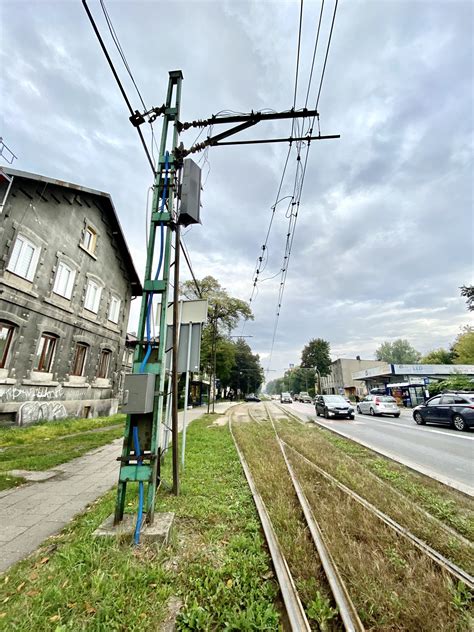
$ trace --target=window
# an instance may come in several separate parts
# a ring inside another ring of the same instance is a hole
[[[87,355],[88,345],[83,343],[77,343],[76,345],[73,362],[71,373],[71,375],[76,376],[81,376],[83,375],[86,357]]]
[[[96,247],[97,238],[97,234],[95,230],[89,225],[87,225],[84,231],[82,245],[89,253],[94,254]]]
[[[435,397],[426,404],[429,406],[436,406],[440,405],[441,399],[441,397]]]
[[[75,271],[65,264],[64,262],[60,261],[58,264],[53,290],[53,292],[66,298],[67,299],[71,298],[74,283],[75,275]]]
[[[10,347],[12,341],[14,330],[14,326],[4,322],[0,322],[0,368],[4,368],[6,364]]]
[[[50,370],[57,341],[57,336],[44,333],[41,338],[36,357],[36,361],[35,370],[48,373]]]
[[[109,307],[108,320],[114,323],[118,323],[121,303],[120,299],[112,295]]]
[[[100,355],[98,368],[97,375],[98,378],[107,378],[109,367],[111,355],[111,350],[102,350]]]
[[[102,288],[95,282],[89,279],[87,284],[86,293],[84,304],[85,309],[97,314],[99,307]]]
[[[29,281],[33,280],[38,262],[40,251],[41,250],[22,235],[18,234],[14,244],[13,249],[7,269],[15,274],[24,278]]]
[[[442,399],[441,403],[445,405],[450,405],[454,404],[454,398],[451,396],[444,396]]]

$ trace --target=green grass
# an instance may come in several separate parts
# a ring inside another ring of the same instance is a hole
[[[113,509],[115,498],[113,491],[96,503],[59,535],[48,540],[35,555],[12,568],[4,579],[0,578],[0,629],[28,632],[82,630],[102,632],[106,630],[139,631],[157,630],[168,615],[168,604],[173,601],[180,604],[176,626],[180,630],[278,630],[280,626],[275,600],[278,594],[254,505],[227,427],[207,427],[216,416],[209,415],[191,423],[188,432],[186,469],[183,475],[180,496],[176,498],[161,489],[157,499],[157,511],[172,511],[176,513],[174,542],[171,547],[159,550],[142,546],[133,548],[124,540],[91,538],[92,532]],[[134,509],[136,487],[131,487],[129,511]],[[165,464],[163,477],[169,477],[169,463]]]
[[[11,488],[23,483],[25,479],[6,474],[10,470],[22,469],[26,470],[41,471],[49,469],[78,457],[94,449],[109,443],[123,434],[124,415],[114,415],[114,416],[91,419],[75,419],[47,422],[28,427],[20,427],[0,429],[0,490]]]

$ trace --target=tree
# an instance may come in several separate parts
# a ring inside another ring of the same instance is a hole
[[[461,334],[458,335],[453,345],[452,349],[454,356],[454,364],[474,364],[474,327],[466,326]]]
[[[236,393],[239,390],[246,393],[257,392],[264,380],[264,374],[258,354],[253,354],[250,347],[243,338],[239,338],[233,345],[235,349],[235,361],[230,373],[229,385],[233,388]]]
[[[431,382],[428,387],[430,396],[438,395],[440,393],[451,390],[452,391],[474,391],[474,383],[470,378],[460,375],[455,375],[438,382]]]
[[[454,354],[452,350],[440,348],[430,351],[428,354],[421,358],[420,362],[423,364],[453,364],[454,358]]]
[[[465,285],[460,287],[461,292],[461,296],[465,297],[466,299],[467,309],[470,311],[474,311],[474,288],[473,284],[468,286]]]
[[[208,321],[203,330],[201,350],[201,363],[209,372],[211,376],[211,384],[218,375],[222,385],[227,385],[231,377],[231,368],[234,363],[234,353],[233,344],[228,337],[233,328],[237,326],[240,319],[253,320],[253,314],[247,302],[229,295],[225,288],[212,276],[207,276],[198,282],[200,293],[193,281],[185,281],[180,286],[180,292],[183,297],[192,300],[200,298],[208,300]]]
[[[330,343],[320,338],[310,340],[306,346],[303,349],[301,357],[301,368],[317,368],[322,376],[327,376],[330,372],[331,361],[330,354]]]
[[[375,353],[376,359],[390,364],[408,364],[417,363],[420,359],[420,353],[410,345],[407,339],[399,339],[392,342],[385,341],[387,342],[382,343]]]

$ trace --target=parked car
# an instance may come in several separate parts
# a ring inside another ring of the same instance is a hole
[[[254,394],[252,393],[245,396],[245,401],[248,402],[260,402],[261,400]]]
[[[378,395],[370,394],[357,404],[357,413],[369,414],[373,416],[384,415],[392,415],[397,418],[400,417],[400,410],[394,397],[383,395]]]
[[[413,410],[413,418],[418,425],[423,425],[427,422],[448,425],[459,431],[466,430],[474,426],[474,393],[453,392],[435,396],[429,399],[423,404],[416,406]]]
[[[300,392],[298,396],[298,401],[302,402],[303,403],[312,403],[312,400],[308,392]]]
[[[345,417],[349,419],[354,419],[354,408],[348,404],[344,397],[337,395],[319,395],[316,399],[315,407],[317,416],[324,415],[325,418],[329,418],[332,415],[336,417]]]
[[[293,400],[289,392],[282,392],[280,398],[280,403],[292,403],[293,401]]]

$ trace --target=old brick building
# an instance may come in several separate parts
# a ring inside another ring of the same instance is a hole
[[[25,423],[68,416],[85,416],[114,413],[119,402],[126,331],[131,299],[141,294],[141,287],[110,196],[104,192],[4,167],[0,172],[0,421]]]

